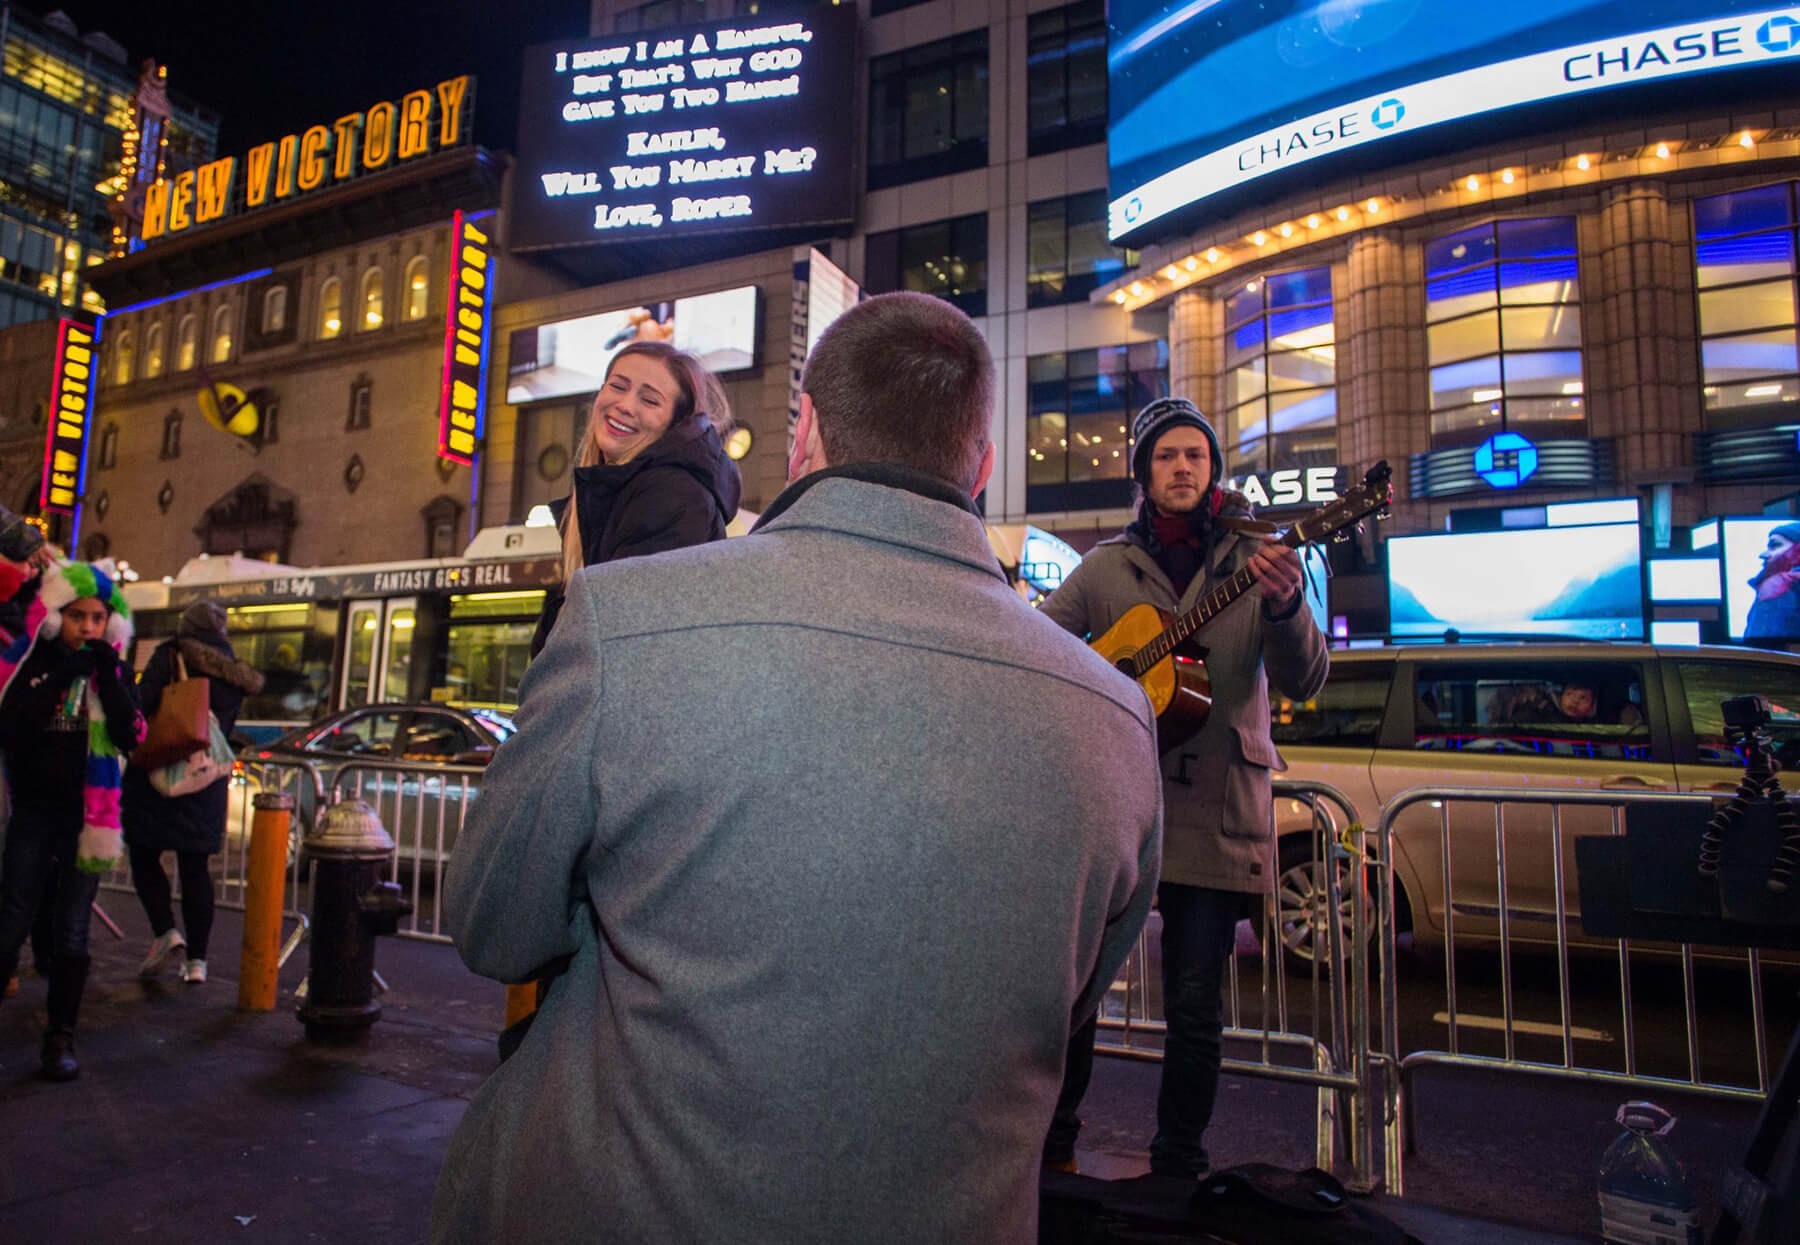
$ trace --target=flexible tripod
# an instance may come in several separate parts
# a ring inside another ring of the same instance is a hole
[[[1752,804],[1769,805],[1784,840],[1764,886],[1772,893],[1786,893],[1794,870],[1800,863],[1800,816],[1786,796],[1778,778],[1770,736],[1762,725],[1744,728],[1726,725],[1727,740],[1744,752],[1747,765],[1734,796],[1714,813],[1704,833],[1700,847],[1698,870],[1703,878],[1717,877],[1725,834],[1739,827]]]

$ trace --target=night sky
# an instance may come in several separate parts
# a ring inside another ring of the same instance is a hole
[[[125,47],[134,69],[147,56],[168,65],[170,90],[214,110],[221,118],[219,154],[238,155],[254,144],[292,133],[465,72],[476,74],[475,127],[480,143],[510,150],[516,145],[516,101],[523,48],[532,43],[585,36],[589,12],[587,0],[249,0],[239,3],[192,0],[24,0],[20,6],[44,14],[61,7],[84,34],[101,29]]]

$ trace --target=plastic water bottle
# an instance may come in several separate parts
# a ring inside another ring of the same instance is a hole
[[[1652,1102],[1634,1101],[1621,1105],[1615,1119],[1625,1130],[1605,1151],[1599,1168],[1598,1191],[1603,1237],[1609,1245],[1703,1245],[1698,1199],[1678,1158],[1664,1139],[1674,1127],[1677,1119]]]

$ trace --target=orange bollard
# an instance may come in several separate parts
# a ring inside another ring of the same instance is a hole
[[[535,1012],[537,1005],[537,982],[528,982],[523,984],[511,985],[506,986],[506,1004],[503,1025],[503,1029],[511,1028],[514,1024]]]
[[[290,827],[294,808],[294,797],[279,793],[259,793],[255,798],[248,866],[238,1005],[241,1011],[272,1011],[276,1005],[283,904]]]

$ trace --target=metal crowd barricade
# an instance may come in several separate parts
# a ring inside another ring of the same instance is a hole
[[[1368,870],[1352,866],[1365,854],[1363,825],[1346,794],[1323,782],[1275,781],[1272,842],[1303,832],[1313,845],[1309,856],[1315,879],[1324,886],[1324,902],[1311,908],[1312,957],[1300,1006],[1291,998],[1280,920],[1280,896],[1262,906],[1256,1000],[1247,1005],[1237,954],[1228,962],[1225,1007],[1225,1039],[1256,1044],[1255,1057],[1225,1057],[1223,1071],[1313,1086],[1317,1089],[1316,1164],[1332,1171],[1340,1135],[1348,1141],[1350,1186],[1364,1191],[1375,1187],[1374,1135],[1368,1065],[1370,1012],[1367,956],[1350,950],[1368,946],[1371,912],[1367,892]],[[1160,987],[1152,994],[1149,966],[1154,953],[1147,932],[1142,934],[1102,1006],[1096,1050],[1129,1058],[1160,1061],[1166,1025],[1161,1015]],[[1309,821],[1301,827],[1281,824],[1283,808],[1303,810]],[[1347,947],[1338,915],[1344,910],[1348,882],[1351,934]]]
[[[481,767],[368,760],[360,760],[339,769],[331,778],[328,794],[332,803],[345,798],[361,799],[373,807],[396,844],[386,878],[401,885],[414,909],[399,931],[402,936],[449,943],[449,935],[443,931],[441,897],[444,874],[469,809],[480,791]]]
[[[1538,790],[1419,787],[1398,794],[1383,807],[1375,835],[1375,872],[1378,878],[1381,982],[1395,982],[1395,931],[1392,870],[1394,825],[1401,812],[1425,803],[1438,810],[1438,837],[1444,892],[1442,926],[1448,1049],[1399,1052],[1398,991],[1390,987],[1380,991],[1382,1050],[1369,1052],[1372,1063],[1387,1070],[1383,1107],[1387,1191],[1403,1193],[1402,1153],[1412,1153],[1416,1138],[1413,1075],[1422,1066],[1450,1066],[1532,1074],[1645,1090],[1673,1090],[1757,1102],[1768,1092],[1770,1073],[1761,963],[1757,950],[1748,950],[1750,1022],[1754,1035],[1757,1082],[1754,1086],[1709,1081],[1702,1075],[1693,944],[1679,945],[1688,1074],[1686,1079],[1646,1074],[1640,1067],[1631,978],[1631,941],[1583,939],[1616,948],[1620,987],[1618,1002],[1623,1050],[1623,1068],[1587,1066],[1577,1059],[1571,993],[1569,915],[1565,886],[1563,809],[1593,806],[1607,810],[1612,836],[1623,836],[1625,810],[1633,804],[1713,804],[1709,795],[1581,790]],[[1547,806],[1553,875],[1555,948],[1562,1056],[1559,1062],[1521,1057],[1512,968],[1514,910],[1508,884],[1508,806]],[[1502,1055],[1474,1054],[1460,1048],[1455,946],[1458,896],[1454,888],[1454,848],[1450,828],[1452,806],[1491,805],[1498,933],[1480,942],[1497,944],[1500,970]],[[1420,905],[1415,904],[1416,920],[1425,918]]]

